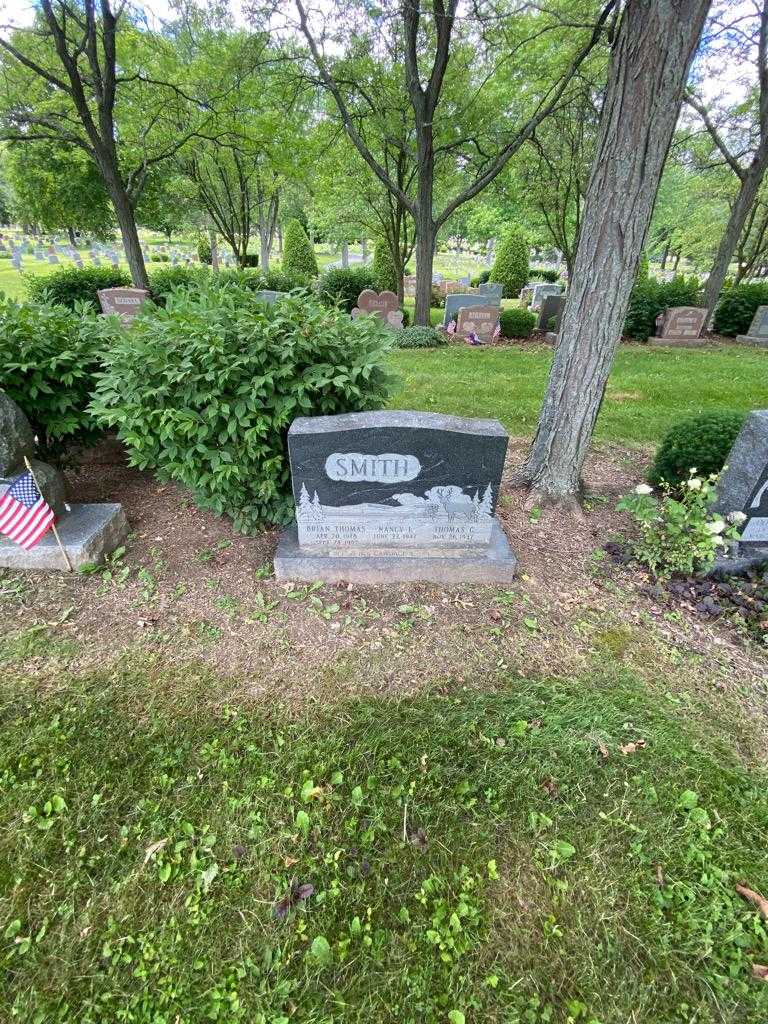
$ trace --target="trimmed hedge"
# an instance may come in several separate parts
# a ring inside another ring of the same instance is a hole
[[[503,284],[503,297],[508,298],[517,298],[529,279],[529,244],[523,233],[516,228],[512,227],[508,229],[497,248],[494,263],[489,276],[489,281]]]
[[[289,220],[285,230],[283,242],[282,268],[285,274],[292,280],[296,282],[307,283],[318,276],[318,266],[313,247],[307,234],[300,221],[294,219]]]
[[[678,306],[699,306],[702,300],[702,283],[695,277],[678,276],[667,282],[661,282],[654,279],[638,280],[633,288],[624,327],[624,335],[635,340],[644,341],[655,332],[655,321],[657,316],[668,308]]]
[[[19,302],[0,296],[0,388],[23,409],[44,449],[55,449],[70,441],[90,442],[102,432],[88,410],[97,372],[100,368],[100,354],[104,338],[114,333],[114,323],[94,313],[87,302],[79,303],[73,311],[62,303]]]
[[[296,415],[322,415],[381,408],[390,394],[393,379],[384,364],[393,333],[372,316],[353,321],[342,311],[329,309],[307,295],[293,296],[275,306],[260,304],[249,289],[211,284],[197,292],[177,292],[168,297],[166,307],[141,313],[104,353],[104,370],[99,377],[91,409],[103,426],[116,429],[127,447],[131,465],[154,469],[161,480],[173,480],[191,490],[198,506],[231,516],[237,529],[250,533],[266,522],[290,522],[294,512],[287,447],[287,430]]]
[[[560,278],[559,272],[550,268],[532,266],[530,269],[530,275],[529,280],[534,281],[539,280],[548,283],[557,283]]]
[[[768,282],[741,284],[726,289],[722,292],[714,314],[713,328],[716,333],[731,337],[747,333],[757,309],[760,305],[768,305]]]
[[[722,410],[703,414],[681,420],[670,428],[658,448],[647,479],[656,487],[663,481],[673,487],[678,487],[688,478],[691,468],[703,476],[719,472],[723,469],[734,442],[746,418],[746,413],[736,411]]]
[[[506,338],[529,338],[536,326],[537,319],[536,315],[520,307],[501,309],[500,318],[500,325],[501,335]]]
[[[375,289],[374,273],[371,268],[363,266],[345,268],[331,268],[324,273],[319,284],[318,294],[322,302],[328,306],[337,306],[349,314],[356,305],[359,294],[366,289]]]
[[[447,345],[448,341],[446,334],[432,327],[424,326],[411,326],[397,332],[395,336],[395,347],[403,349],[420,348],[429,348]]]
[[[394,262],[387,242],[383,239],[378,239],[375,244],[372,268],[376,291],[390,291],[397,294],[398,285]]]
[[[118,268],[106,267],[62,267],[46,275],[25,277],[25,287],[27,296],[33,302],[41,303],[47,301],[73,310],[80,303],[85,303],[96,312],[101,311],[97,293],[101,289],[130,286],[131,280],[126,272]]]

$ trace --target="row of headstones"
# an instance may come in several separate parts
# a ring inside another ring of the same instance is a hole
[[[123,321],[129,321],[139,314],[142,305],[149,297],[149,292],[143,289],[127,287],[123,288],[100,289],[97,293],[103,314],[117,314]],[[268,304],[273,304],[286,293],[270,290],[263,290],[254,292],[256,300]]]

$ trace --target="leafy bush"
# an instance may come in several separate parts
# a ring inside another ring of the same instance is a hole
[[[641,253],[639,258],[637,271],[636,280],[641,281],[647,281],[650,277],[650,266],[648,256],[644,249]]]
[[[640,484],[633,493],[621,499],[617,505],[617,510],[630,512],[639,527],[640,535],[631,545],[632,554],[658,579],[666,579],[674,573],[690,574],[706,569],[714,562],[718,549],[725,546],[726,538],[737,538],[736,519],[730,525],[719,515],[709,512],[715,497],[716,473],[706,477],[696,476],[692,470],[675,496],[668,487],[663,486],[659,497],[652,496],[650,487]]]
[[[649,480],[655,487],[664,482],[672,488],[681,486],[687,479],[692,468],[705,475],[718,474],[724,467],[733,444],[746,418],[746,413],[724,410],[706,413],[681,420],[670,428],[658,448],[648,476]]]
[[[443,346],[447,344],[447,336],[442,332],[432,327],[422,326],[410,326],[396,333],[395,340],[395,346],[402,349],[415,348],[427,348]]]
[[[307,283],[318,276],[318,266],[313,247],[300,221],[293,219],[288,222],[284,233],[282,267],[285,274],[293,281],[297,283]]]
[[[293,277],[288,273],[284,267],[278,267],[269,270],[266,274],[261,274],[261,288],[283,292],[288,292],[294,289],[305,286],[306,282]]]
[[[212,254],[211,245],[209,239],[201,235],[197,243],[197,253],[200,263],[210,265],[212,264]]]
[[[477,287],[481,284],[487,283],[491,273],[490,269],[484,269],[477,275],[471,278],[471,282],[470,283],[472,287]]]
[[[517,298],[529,278],[529,244],[523,233],[514,227],[508,229],[498,246],[494,263],[489,276],[489,281],[503,284],[503,295],[507,298]]]
[[[161,305],[174,288],[198,288],[203,287],[213,273],[210,268],[203,266],[176,265],[150,271],[148,275],[151,293],[154,300]]]
[[[390,291],[397,294],[397,276],[393,259],[387,241],[380,239],[375,242],[372,270],[376,291]]]
[[[529,280],[534,281],[540,281],[548,283],[558,283],[560,276],[558,271],[553,269],[540,267],[531,267]]]
[[[655,332],[655,321],[657,316],[669,308],[677,306],[698,306],[702,299],[702,290],[700,281],[694,276],[687,278],[681,275],[668,282],[662,282],[652,279],[638,280],[633,288],[624,327],[625,336],[640,341],[644,341]]]
[[[43,447],[51,449],[64,441],[90,441],[101,432],[87,409],[94,386],[94,375],[100,367],[99,355],[103,333],[111,329],[108,320],[96,315],[85,302],[72,311],[64,305],[35,302],[18,302],[0,296],[0,386],[24,411]]]
[[[106,267],[62,267],[46,275],[25,277],[25,288],[30,301],[41,303],[45,301],[65,306],[73,311],[78,303],[87,303],[90,308],[98,312],[100,308],[97,292],[102,289],[130,286],[131,280],[127,273],[120,268]]]
[[[162,252],[157,252],[157,253],[150,255],[150,262],[159,262],[166,263],[170,262],[170,258],[169,254]]]
[[[746,334],[756,311],[759,306],[768,304],[768,282],[764,283],[740,284],[723,290],[715,311],[713,328],[716,333],[732,337],[738,334]]]
[[[308,296],[292,296],[274,307],[258,303],[250,291],[230,284],[171,294],[165,308],[139,315],[104,355],[105,369],[99,379],[92,407],[103,426],[115,427],[128,449],[131,465],[155,469],[160,479],[173,480],[191,489],[199,506],[232,517],[238,530],[252,531],[262,522],[288,522],[293,515],[286,431],[296,415],[330,414],[379,408],[388,398],[392,379],[382,364],[393,334],[373,317],[354,321],[341,311],[327,308]]]
[[[501,335],[506,338],[529,338],[536,326],[537,316],[526,309],[514,307],[500,310],[500,325]]]
[[[318,293],[321,300],[328,306],[338,305],[343,310],[348,313],[356,306],[358,297],[363,290],[376,288],[372,269],[362,266],[355,266],[347,269],[339,268],[328,269],[321,278]]]
[[[258,267],[259,257],[257,253],[246,253],[242,258],[241,269],[253,269]]]

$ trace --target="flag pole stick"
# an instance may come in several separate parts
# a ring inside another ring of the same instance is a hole
[[[51,528],[54,536],[63,555],[69,572],[74,570],[69,557],[58,533],[55,523],[51,523]],[[42,498],[42,492],[34,474],[32,467],[28,458],[25,455],[24,460],[27,469],[38,491]]]

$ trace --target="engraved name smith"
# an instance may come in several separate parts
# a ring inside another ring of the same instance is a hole
[[[328,477],[336,481],[359,481],[389,483],[408,481],[415,479],[421,471],[420,461],[415,456],[390,453],[375,455],[356,453],[333,453],[326,459],[325,470]]]

